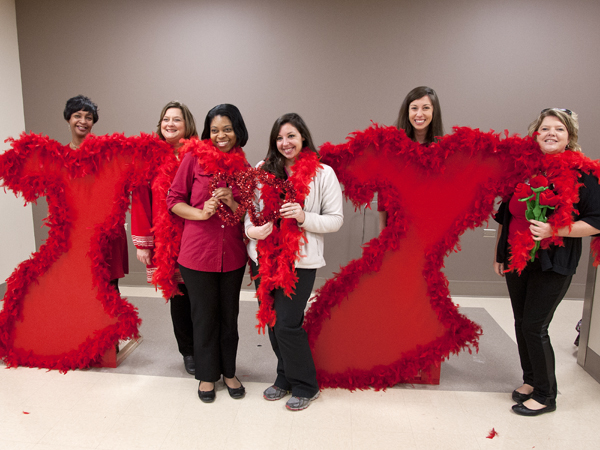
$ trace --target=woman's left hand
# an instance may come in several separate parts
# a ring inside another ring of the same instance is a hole
[[[529,221],[531,224],[529,228],[535,241],[540,241],[546,238],[552,237],[553,233],[552,226],[548,223],[544,223],[533,219]]]
[[[216,189],[213,193],[213,197],[227,205],[234,213],[237,208],[238,204],[234,199],[232,189],[228,187],[221,187]]]
[[[280,213],[282,218],[291,219],[296,219],[299,224],[304,223],[305,218],[305,214],[300,204],[298,203],[286,203],[281,206]]]

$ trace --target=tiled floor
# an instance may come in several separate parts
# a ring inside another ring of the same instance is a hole
[[[74,371],[64,375],[43,370],[21,368],[0,370],[0,450],[131,449],[335,449],[536,449],[598,449],[600,445],[596,427],[600,424],[600,386],[576,362],[574,326],[581,315],[582,301],[562,301],[551,327],[551,335],[557,358],[557,374],[560,392],[557,412],[533,418],[516,417],[510,410],[512,403],[509,393],[451,392],[408,388],[390,389],[385,392],[327,390],[305,411],[296,413],[286,412],[283,402],[265,402],[261,394],[268,384],[246,383],[247,395],[245,399],[236,401],[229,398],[221,383],[215,404],[203,405],[196,396],[197,382],[191,379]],[[478,298],[457,298],[456,302],[463,306],[484,307],[509,334],[513,336],[510,306],[507,299]],[[147,288],[140,291],[124,288],[126,296],[149,295]],[[493,439],[485,438],[493,427],[500,434]],[[251,300],[254,293],[248,292],[242,298]]]

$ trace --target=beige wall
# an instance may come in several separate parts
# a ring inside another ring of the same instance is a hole
[[[0,153],[9,147],[4,141],[7,137],[17,137],[25,128],[21,82],[21,76],[17,38],[16,13],[14,0],[0,0],[0,143]],[[6,193],[0,188],[0,297],[4,294],[2,285],[18,263],[27,258],[31,252],[35,251],[32,214],[31,206],[24,207],[24,201],[15,197],[11,191]]]
[[[600,154],[592,131],[600,120],[598,92],[600,36],[597,25],[600,9],[598,1],[516,0],[424,0],[419,2],[395,0],[311,0],[288,2],[279,0],[163,1],[68,1],[18,0],[17,11],[26,129],[44,133],[64,143],[70,138],[61,114],[66,98],[81,93],[89,96],[100,106],[100,120],[93,130],[99,134],[120,131],[130,134],[154,130],[161,107],[172,98],[187,102],[200,123],[209,107],[225,102],[236,103],[245,117],[251,137],[245,150],[252,165],[264,157],[270,126],[279,115],[295,110],[305,118],[317,143],[342,142],[350,131],[367,128],[372,121],[392,124],[404,95],[416,85],[430,85],[439,93],[447,132],[455,125],[524,133],[529,122],[545,107],[567,107],[581,114],[581,143],[586,153],[596,159]],[[507,290],[491,271],[493,239],[483,237],[482,229],[464,234],[462,252],[448,258],[446,271],[454,293],[503,295]],[[362,236],[369,240],[376,231],[376,215],[369,211],[365,217],[349,208],[343,229],[326,240],[328,267],[318,273],[323,278],[358,254]],[[583,297],[584,272],[576,276],[571,296]]]

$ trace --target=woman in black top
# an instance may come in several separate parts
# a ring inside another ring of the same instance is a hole
[[[547,222],[525,219],[526,202],[517,200],[524,195],[514,195],[502,204],[495,218],[499,225],[494,269],[497,274],[506,278],[515,320],[515,329],[523,375],[523,384],[511,393],[516,403],[511,409],[519,415],[533,416],[556,410],[557,389],[554,356],[548,333],[548,327],[556,309],[569,287],[581,254],[581,238],[600,233],[600,188],[597,177],[589,173],[598,173],[595,164],[580,153],[581,149],[577,143],[578,127],[577,115],[569,110],[551,108],[543,110],[529,128],[529,135],[535,137],[545,155],[540,174],[547,179],[551,197],[555,194],[556,208]],[[524,243],[540,242],[541,246],[532,262],[528,259],[531,246],[525,248]],[[523,265],[518,267],[519,257]]]

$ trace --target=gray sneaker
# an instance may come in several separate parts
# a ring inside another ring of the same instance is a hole
[[[318,398],[321,392],[317,392],[312,398],[300,397],[294,396],[289,399],[286,404],[286,409],[293,411],[298,411],[306,409],[310,404],[310,403]]]
[[[272,401],[280,400],[286,396],[290,393],[290,391],[284,390],[274,385],[272,385],[263,392],[263,396],[265,400]]]

